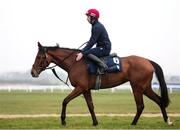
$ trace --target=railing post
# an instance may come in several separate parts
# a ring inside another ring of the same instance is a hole
[[[173,89],[170,85],[169,90],[170,88],[170,93],[172,93],[172,89]]]

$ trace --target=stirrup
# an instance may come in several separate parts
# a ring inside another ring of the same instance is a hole
[[[101,62],[103,63],[99,63],[97,64],[101,67],[100,68],[104,69],[104,71],[107,71],[108,69],[108,67],[105,63]]]
[[[105,73],[107,71],[102,68],[98,68],[97,71],[97,75],[104,75]]]

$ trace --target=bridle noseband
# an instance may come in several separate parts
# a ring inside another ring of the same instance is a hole
[[[42,52],[44,53],[40,55],[44,55],[45,58],[43,60],[38,66],[39,67],[35,67],[35,65],[32,66],[34,67],[32,67],[37,74],[38,74],[43,71],[46,70],[46,69],[49,64],[49,63],[46,56],[45,52]]]

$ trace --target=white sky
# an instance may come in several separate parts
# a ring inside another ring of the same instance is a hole
[[[97,8],[100,12],[100,20],[105,26],[109,34],[110,39],[112,43],[112,52],[117,52],[119,56],[137,55],[148,58],[155,61],[161,65],[164,71],[165,75],[180,75],[180,0],[0,0],[0,68],[0,72],[11,71],[25,71],[31,68],[37,51],[37,41],[40,41],[44,45],[52,46],[58,43],[63,47],[77,48],[86,41],[88,41],[90,36],[91,26],[86,19],[85,12],[90,8]]]

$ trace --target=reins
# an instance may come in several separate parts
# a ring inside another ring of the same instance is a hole
[[[56,78],[60,80],[60,81],[66,85],[72,90],[67,82],[68,82],[69,76],[70,75],[67,76],[66,81],[63,81],[57,74],[55,68],[57,65],[53,65],[55,66],[48,67],[47,66],[45,70],[50,69],[51,69]],[[75,53],[77,51],[74,51],[72,52],[61,61],[60,64],[61,64],[67,59]],[[84,43],[80,46],[77,48],[79,49],[86,44],[88,43],[86,42]]]

